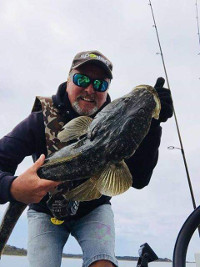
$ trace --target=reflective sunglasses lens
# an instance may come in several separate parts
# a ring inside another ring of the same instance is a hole
[[[88,87],[89,83],[90,85],[90,81],[89,77],[86,76],[81,74],[74,74],[73,79],[73,81],[76,85],[84,88]]]
[[[100,80],[96,80],[93,82],[93,86],[95,90],[101,92],[105,92],[106,91],[108,87],[108,83],[105,81]]]

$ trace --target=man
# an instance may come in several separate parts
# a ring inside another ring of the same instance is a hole
[[[45,157],[63,146],[56,137],[63,125],[72,119],[81,115],[94,116],[111,101],[107,91],[112,78],[112,64],[104,55],[97,51],[85,51],[77,54],[73,61],[67,81],[59,86],[57,94],[50,99],[40,97],[36,100],[33,111],[30,116],[15,127],[12,132],[0,140],[0,204],[9,201],[18,201],[29,204],[28,217],[29,230],[28,247],[28,257],[31,267],[60,267],[63,248],[70,234],[76,238],[83,251],[83,267],[109,267],[118,266],[114,251],[114,244],[115,240],[113,214],[110,203],[110,197],[106,196],[87,202],[68,202],[61,198],[52,198],[50,193],[59,183],[38,178],[37,171],[44,162]],[[155,87],[160,97],[162,107],[159,122],[153,119],[149,132],[134,155],[126,161],[133,178],[133,187],[140,189],[149,183],[154,168],[157,163],[161,132],[160,122],[166,121],[173,113],[170,91],[163,87],[163,80],[159,78]],[[18,177],[14,176],[15,171],[19,163],[28,155],[32,155],[35,162],[31,167]]]

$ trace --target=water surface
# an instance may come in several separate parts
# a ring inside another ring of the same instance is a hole
[[[0,267],[29,267],[27,257],[23,256],[11,256],[3,255],[0,262]],[[63,258],[61,267],[81,267],[82,265],[82,261],[81,259]],[[172,263],[162,262],[153,262],[149,264],[149,267],[172,267]],[[136,267],[137,263],[136,261],[119,261],[119,267]],[[190,267],[196,267],[196,264],[194,263],[189,263],[185,266]]]

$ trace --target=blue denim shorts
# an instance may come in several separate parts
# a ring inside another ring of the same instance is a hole
[[[63,248],[70,234],[77,240],[82,249],[83,255],[83,267],[88,267],[94,262],[100,260],[107,260],[112,262],[115,266],[119,266],[114,252],[115,240],[114,219],[113,212],[110,204],[104,204],[95,209],[87,215],[78,220],[73,220],[68,223],[66,222],[60,225],[54,225],[51,221],[51,216],[45,213],[34,211],[36,210],[28,210],[27,214],[28,218],[28,227],[29,231],[28,238],[28,259],[31,267],[61,267],[62,254]]]

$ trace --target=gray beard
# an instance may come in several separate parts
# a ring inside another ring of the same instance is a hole
[[[78,101],[75,101],[72,105],[73,109],[80,115],[84,115],[88,116],[92,115],[98,111],[98,109],[99,108],[95,107],[91,110],[87,111],[83,111],[80,107],[78,103]]]

